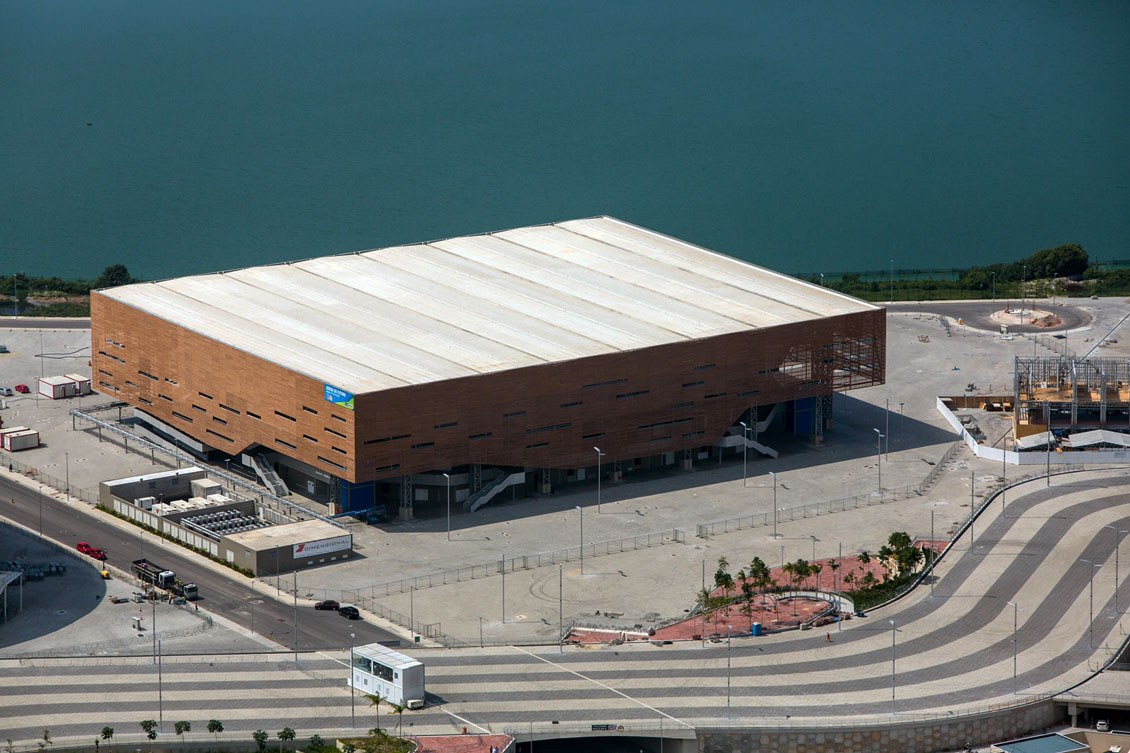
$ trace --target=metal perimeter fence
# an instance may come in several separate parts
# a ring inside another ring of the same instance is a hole
[[[55,490],[67,492],[70,496],[91,504],[96,504],[98,500],[98,490],[83,489],[69,484],[66,478],[59,478],[44,472],[34,466],[21,462],[9,456],[8,463],[9,471],[16,472]]]

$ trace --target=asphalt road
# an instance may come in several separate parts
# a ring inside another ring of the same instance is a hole
[[[909,303],[897,303],[885,306],[891,312],[931,312],[961,318],[970,326],[989,331],[999,331],[999,323],[991,319],[991,315],[1004,309],[1006,305],[1018,309],[1020,301],[1016,300],[1009,301],[974,301],[942,302],[928,301]],[[1060,304],[1055,305],[1055,311],[1061,320],[1061,325],[1054,327],[1039,327],[1028,325],[1009,325],[1009,331],[1013,333],[1051,333],[1077,329],[1088,325],[1092,319],[1090,314],[1073,304]],[[1046,301],[1040,301],[1035,303],[1039,310],[1047,310],[1049,307]]]
[[[91,324],[89,318],[12,317],[0,317],[0,327],[19,329],[90,329]]]
[[[202,564],[198,557],[139,529],[135,532],[122,530],[103,512],[79,510],[0,477],[0,516],[38,532],[70,549],[80,540],[105,549],[111,565],[128,572],[130,561],[145,557],[176,573],[183,581],[197,583],[202,597],[196,602],[202,611],[209,611],[250,629],[252,620],[250,583],[245,577],[235,573],[227,577]],[[348,620],[331,611],[319,611],[300,604],[298,608],[300,650],[339,648],[349,643],[349,633],[355,633],[358,643],[398,641],[399,637],[365,622]],[[266,595],[261,587],[255,595],[254,614],[254,631],[289,647],[294,646],[294,603],[287,603],[285,590],[279,598]],[[284,573],[281,586],[288,587],[292,581]]]

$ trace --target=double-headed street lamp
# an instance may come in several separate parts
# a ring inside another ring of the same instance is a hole
[[[598,447],[594,446],[593,449],[597,454],[597,491],[598,513],[602,513],[601,504],[601,464],[603,453]]]
[[[892,651],[891,658],[891,676],[892,680],[891,699],[892,702],[891,709],[892,716],[896,714],[896,638],[897,628],[895,620],[888,620],[892,630],[891,635],[891,647]]]
[[[1090,565],[1089,586],[1089,644],[1090,648],[1094,649],[1093,636],[1094,615],[1093,610],[1093,583],[1095,570],[1100,569],[1103,564],[1098,564],[1088,560],[1081,559],[1080,562]]]
[[[747,486],[747,453],[749,429],[748,425],[744,422],[738,422],[743,430],[743,487]]]
[[[349,681],[351,696],[351,729],[356,727],[355,720],[355,692],[353,680],[354,666],[353,654],[355,634],[351,631],[350,636],[350,652],[349,661],[350,683]]]
[[[1115,559],[1114,558],[1115,568],[1114,574],[1115,578],[1114,589],[1115,615],[1119,614],[1119,600],[1118,596],[1119,584],[1119,548],[1122,537],[1129,532],[1126,530],[1121,530],[1115,525],[1107,525],[1103,528],[1108,528],[1115,532],[1115,545],[1114,549]]]
[[[579,514],[579,526],[580,534],[579,538],[580,548],[580,571],[582,575],[584,574],[583,565],[583,551],[584,547],[583,538],[583,509],[579,506],[575,506]]]
[[[447,529],[447,541],[451,540],[450,502],[450,476],[447,472],[440,474],[445,477],[446,482]]]
[[[1014,693],[1018,693],[1017,678],[1017,653],[1018,647],[1017,638],[1018,616],[1018,612],[1022,611],[1016,602],[1010,601],[1006,603],[1014,608],[1013,643],[1014,650],[1013,653],[1013,669]]]
[[[877,428],[873,429],[877,436],[877,459],[878,481],[878,491],[881,496],[882,492],[881,473],[882,449],[882,441],[885,435]]]
[[[770,471],[769,474],[772,478],[773,482],[773,538],[776,539],[780,537],[777,531],[778,518],[777,497],[777,476],[775,472]]]

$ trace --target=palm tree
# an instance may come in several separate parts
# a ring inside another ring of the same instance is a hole
[[[218,733],[223,732],[224,730],[224,726],[222,722],[218,720],[212,719],[207,723],[207,730],[214,734],[215,739],[218,741]]]
[[[114,734],[114,728],[110,726],[104,726],[101,731],[100,734],[102,740],[106,740],[109,745],[109,742],[112,738]]]
[[[260,729],[253,733],[253,739],[256,743],[258,752],[262,753],[265,751],[268,738],[268,733],[265,731]]]
[[[406,707],[403,705],[389,702],[390,707],[393,713],[397,715],[398,719],[398,737],[402,737],[402,715]]]
[[[148,739],[152,740],[156,739],[158,724],[156,720],[148,719],[140,722],[139,725],[146,734]]]
[[[280,749],[281,751],[283,742],[294,740],[296,735],[295,730],[289,727],[285,727],[276,734],[280,742]]]
[[[379,730],[379,705],[384,700],[378,691],[371,694],[364,694],[364,697],[368,699],[370,703],[370,706],[376,709],[376,718],[377,722],[376,729]]]
[[[187,721],[179,721],[175,723],[174,728],[175,733],[183,740],[183,734],[191,730],[191,722]]]

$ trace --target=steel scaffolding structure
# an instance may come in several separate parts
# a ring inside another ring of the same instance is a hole
[[[1079,430],[1106,429],[1130,431],[1130,359],[1120,358],[1028,357],[1016,356],[1014,370],[1015,429],[1018,437],[1049,430],[1069,434]]]

